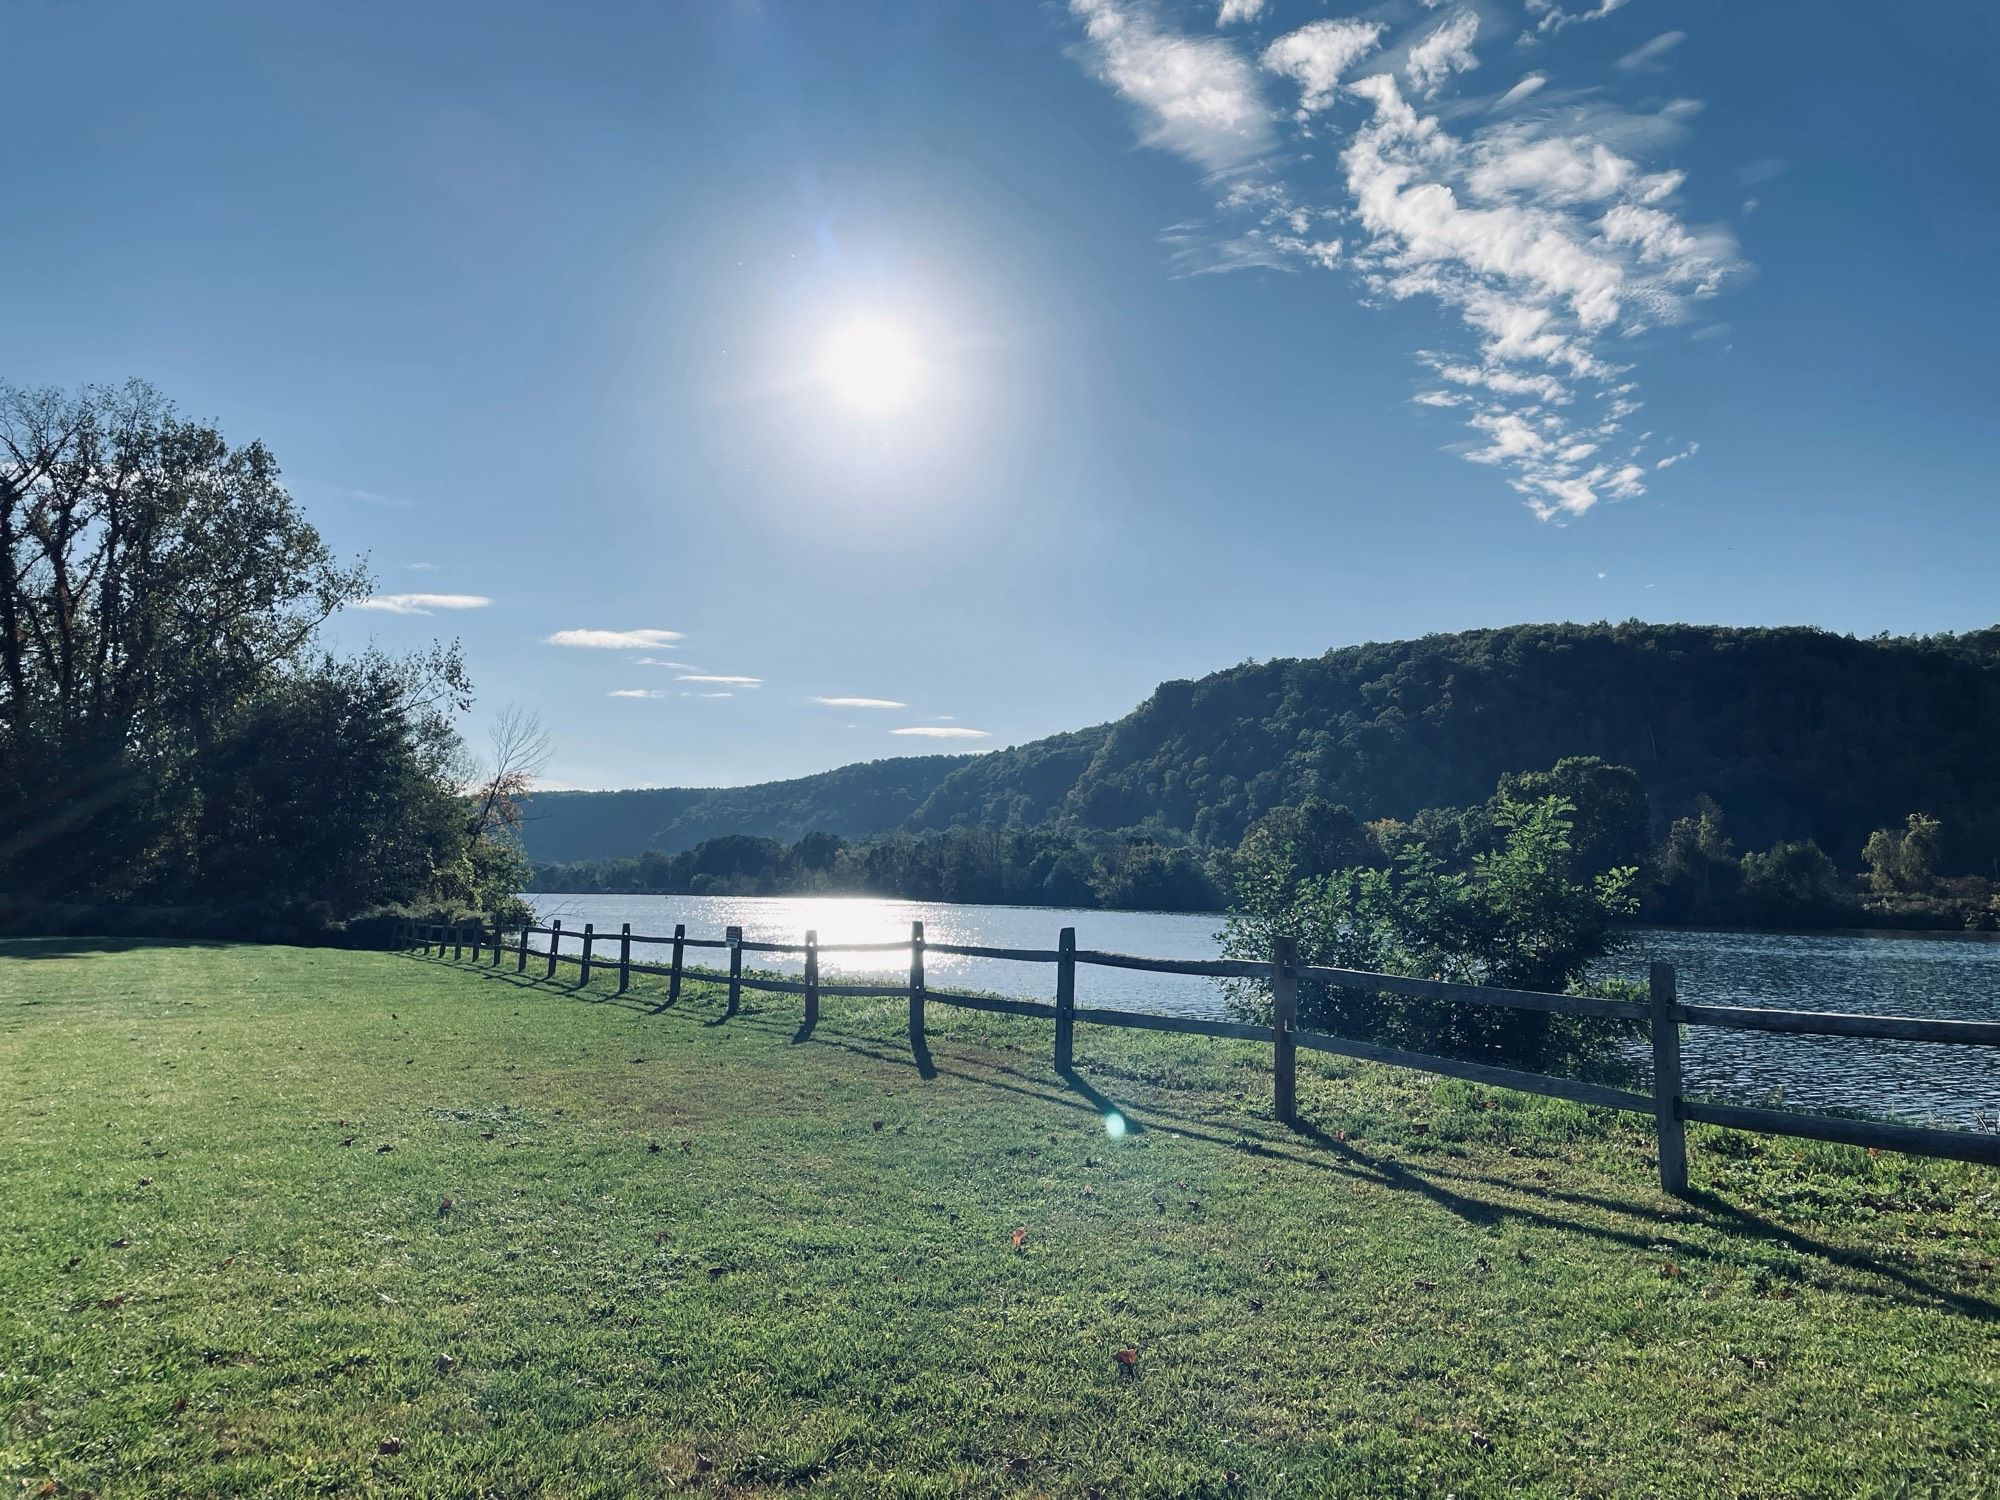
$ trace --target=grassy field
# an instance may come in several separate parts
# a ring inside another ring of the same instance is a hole
[[[672,1010],[650,986],[621,997],[389,954],[59,941],[0,943],[0,1494],[757,1494],[817,1485],[834,1494],[2000,1495],[2000,1176],[1986,1169],[1696,1131],[1694,1205],[1659,1195],[1644,1122],[1409,1074],[1301,1058],[1302,1132],[1270,1121],[1268,1056],[1252,1046],[1079,1029],[1080,1081],[1051,1074],[1048,1026],[932,1009],[934,1077],[913,1066],[896,1003],[832,1001],[815,1036],[798,1040],[794,997],[751,998],[726,1018],[716,990],[693,985]]]

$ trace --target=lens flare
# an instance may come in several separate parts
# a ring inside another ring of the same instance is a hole
[[[1108,1137],[1115,1140],[1123,1138],[1127,1132],[1127,1124],[1121,1113],[1114,1110],[1107,1113],[1104,1118],[1104,1127]]]

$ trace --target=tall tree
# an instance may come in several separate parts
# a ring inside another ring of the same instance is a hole
[[[236,710],[304,657],[324,620],[369,589],[365,568],[340,564],[282,487],[276,462],[261,443],[232,448],[215,427],[186,420],[152,387],[136,382],[120,388],[89,387],[75,394],[0,385],[0,828],[0,877],[46,889],[101,888],[112,870],[139,872],[191,791],[179,768],[214,741]]]

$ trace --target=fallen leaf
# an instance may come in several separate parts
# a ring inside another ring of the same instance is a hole
[[[725,1265],[713,1265],[707,1268],[707,1273],[711,1279],[719,1278],[727,1272],[729,1267]]]
[[[1412,1285],[1417,1291],[1430,1292],[1436,1289],[1435,1283],[1427,1279],[1421,1278],[1415,1278]]]
[[[116,1294],[110,1297],[101,1299],[98,1304],[101,1309],[112,1310],[119,1308],[128,1300],[129,1294]]]
[[[403,1447],[402,1441],[399,1437],[391,1436],[383,1439],[377,1444],[377,1453],[384,1455],[392,1455],[400,1453]]]
[[[109,1248],[116,1249],[123,1249],[129,1247],[130,1242],[128,1238],[124,1237],[120,1237],[110,1242]]]
[[[150,1186],[154,1180],[148,1176],[143,1176],[138,1179],[138,1185],[141,1187]]]
[[[449,1195],[442,1197],[438,1210],[438,1216],[443,1217],[450,1215],[454,1205],[453,1200]]]
[[[181,1394],[172,1402],[171,1413],[177,1415],[184,1413],[189,1403],[189,1397],[185,1394]]]
[[[1680,1269],[1676,1263],[1669,1261],[1662,1265],[1659,1273],[1662,1279],[1669,1279],[1678,1278],[1681,1274]]]
[[[437,1370],[441,1374],[450,1372],[456,1363],[454,1357],[448,1353],[440,1353],[434,1362]]]
[[[649,1154],[659,1154],[663,1149],[659,1142],[650,1142],[647,1148]]]
[[[350,1136],[341,1140],[338,1144],[341,1148],[351,1147],[354,1143],[354,1137]]]
[[[376,1147],[376,1154],[385,1154],[394,1151],[393,1144],[386,1143]]]
[[[880,1119],[876,1119],[871,1122],[873,1130],[879,1132],[884,1129],[884,1121]]]
[[[1026,1236],[1026,1228],[1017,1228],[1012,1232],[1011,1239],[1013,1248],[1020,1250],[1024,1247]]]
[[[1113,1358],[1123,1369],[1130,1371],[1135,1368],[1139,1357],[1139,1351],[1134,1347],[1126,1347],[1115,1352]]]

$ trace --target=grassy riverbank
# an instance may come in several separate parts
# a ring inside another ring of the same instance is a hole
[[[0,943],[0,1229],[0,1482],[53,1493],[752,1494],[815,1483],[853,1494],[1991,1494],[2000,1479],[2000,1177],[1989,1169],[1696,1131],[1693,1206],[1657,1193],[1644,1122],[1388,1070],[1301,1059],[1302,1133],[1270,1122],[1268,1056],[1255,1047],[1082,1030],[1078,1085],[1050,1073],[1047,1026],[933,1010],[933,1078],[912,1066],[896,1003],[830,1001],[817,1035],[796,1041],[796,999],[753,997],[726,1019],[714,989],[691,985],[679,1007],[374,953],[61,941]]]

